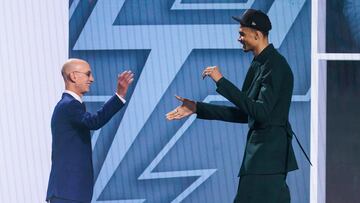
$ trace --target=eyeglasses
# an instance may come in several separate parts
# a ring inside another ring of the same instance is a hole
[[[90,71],[86,72],[76,71],[72,71],[74,72],[83,74],[87,76],[87,77],[91,77],[92,76],[92,72]]]

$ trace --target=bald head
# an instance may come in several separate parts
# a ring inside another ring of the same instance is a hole
[[[80,59],[76,59],[74,58],[66,61],[63,66],[61,71],[64,81],[66,90],[69,90],[74,92],[80,96],[89,91],[90,86],[94,79],[92,74],[90,65],[85,61]]]
[[[85,61],[80,59],[72,58],[70,59],[69,59],[64,63],[62,68],[61,73],[65,82],[68,80],[69,74],[75,71],[81,71],[82,68],[90,65]]]

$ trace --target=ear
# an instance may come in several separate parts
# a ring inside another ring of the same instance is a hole
[[[70,72],[72,73],[69,73],[68,77],[69,81],[72,81],[70,82],[75,83],[76,79],[76,76],[74,72]]]
[[[261,32],[256,30],[255,33],[255,37],[254,35],[255,39],[256,40],[260,39],[261,34],[262,36]]]
[[[261,33],[261,31],[257,31],[257,35],[260,40],[260,38],[263,39],[267,37],[262,31]]]

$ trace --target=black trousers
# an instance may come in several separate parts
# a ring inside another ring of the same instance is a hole
[[[286,174],[275,174],[273,175],[245,175],[240,177],[237,193],[233,203],[290,203],[290,192],[288,187],[286,183]]]

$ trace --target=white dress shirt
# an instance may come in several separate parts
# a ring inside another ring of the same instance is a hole
[[[69,90],[65,90],[64,93],[67,93],[71,95],[72,96],[81,103],[83,103],[82,98],[74,92]],[[120,94],[115,93],[121,101],[125,104],[126,102],[126,100],[119,95]]]

